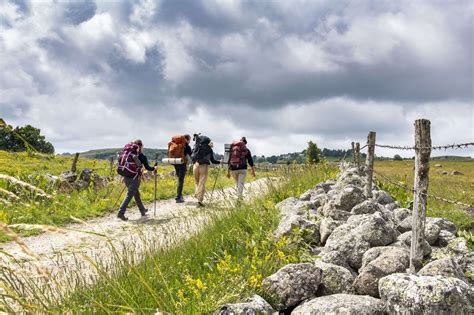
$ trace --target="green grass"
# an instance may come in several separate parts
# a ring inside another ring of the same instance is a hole
[[[474,205],[474,162],[452,161],[431,161],[430,165],[428,193],[448,199],[462,202],[468,204]],[[455,205],[431,198],[428,198],[427,216],[434,217],[443,217],[455,223],[459,229],[474,232],[474,215],[468,212],[467,207]],[[414,161],[375,161],[374,169],[379,172],[392,179],[413,188],[414,176]],[[413,194],[379,179],[378,183],[381,188],[392,194],[392,196],[400,202],[402,206],[410,208],[413,198]],[[446,171],[450,172],[454,170],[461,171],[464,175],[455,176],[449,175],[442,175],[442,171]],[[435,164],[442,164],[441,168],[435,167]]]
[[[261,294],[261,280],[288,263],[299,262],[304,257],[306,245],[297,231],[291,238],[275,239],[272,234],[278,223],[278,214],[275,208],[276,203],[290,196],[299,195],[319,182],[334,177],[336,173],[334,169],[302,168],[280,174],[287,179],[279,185],[273,186],[267,195],[248,203],[244,203],[235,208],[212,208],[206,228],[185,241],[178,242],[173,248],[150,250],[141,263],[135,264],[129,258],[118,255],[114,258],[114,272],[110,275],[98,267],[100,276],[97,282],[91,286],[78,286],[72,295],[57,303],[37,292],[37,299],[22,302],[39,308],[35,311],[84,313],[103,313],[128,312],[153,314],[157,310],[178,314],[212,313],[220,304],[237,301],[255,293]],[[26,298],[18,294],[17,299]],[[74,277],[73,270],[70,278]]]

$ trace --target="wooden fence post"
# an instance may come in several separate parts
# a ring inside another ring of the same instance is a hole
[[[367,180],[366,191],[365,190],[366,197],[371,198],[372,196],[372,190],[373,174],[374,154],[375,150],[376,132],[371,131],[368,135],[367,142],[367,147],[368,151],[366,163],[367,168],[366,172],[367,176]]]
[[[114,159],[113,157],[109,157],[110,169],[110,175],[112,176],[114,173]]]
[[[356,162],[358,170],[359,172],[360,168],[360,143],[358,142],[356,142],[355,150],[356,152]]]
[[[355,143],[353,142],[351,142],[352,152],[353,162],[356,163],[356,156],[355,147]]]
[[[77,168],[77,164],[79,156],[80,153],[75,153],[75,156],[73,160],[71,168],[71,172],[75,173]]]
[[[417,268],[421,267],[421,263],[423,258],[424,232],[426,217],[426,212],[427,198],[426,194],[428,190],[429,176],[429,162],[431,151],[430,121],[425,119],[420,119],[415,121],[415,168],[414,191],[414,199],[412,221],[412,231],[410,255],[410,272],[415,273]]]

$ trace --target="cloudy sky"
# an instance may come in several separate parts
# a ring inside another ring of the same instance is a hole
[[[134,138],[143,138],[145,146],[163,148],[173,134],[201,132],[210,136],[220,152],[224,142],[246,135],[253,153],[263,155],[301,151],[309,140],[316,141],[320,147],[347,148],[353,140],[364,143],[369,130],[376,131],[378,143],[413,144],[413,121],[418,118],[431,119],[433,145],[472,142],[474,138],[474,2],[467,0],[396,1],[392,0],[354,1],[317,0],[275,1],[190,0],[134,1],[0,1],[0,115],[11,125],[31,124],[40,128],[60,153],[119,146]],[[474,156],[474,149],[448,152]],[[391,156],[397,152],[377,150],[376,154]]]

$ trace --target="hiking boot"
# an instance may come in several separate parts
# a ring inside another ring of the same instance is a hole
[[[124,221],[128,221],[128,220],[127,216],[126,218],[124,214],[118,214],[118,216],[117,216],[120,220]]]
[[[204,206],[203,202],[199,201],[198,203],[198,207],[204,207],[205,205]]]
[[[185,201],[183,197],[179,198],[177,198],[176,201],[176,203],[184,203]]]
[[[146,216],[148,211],[150,210],[148,209],[143,209],[145,210],[141,211],[140,212],[142,216]]]

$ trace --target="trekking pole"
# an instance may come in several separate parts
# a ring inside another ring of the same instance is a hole
[[[120,200],[126,188],[126,185],[124,184],[119,196],[114,203],[113,208],[112,206],[112,210],[114,210],[118,201]]]
[[[212,200],[212,199],[214,192],[220,172],[221,165],[218,166],[218,171],[216,173],[215,179],[211,193],[211,195],[209,199],[210,199],[211,202]]]
[[[157,191],[157,170],[158,158],[158,154],[156,154],[155,163],[156,161],[156,167],[154,171],[154,217],[156,217],[156,209]]]

